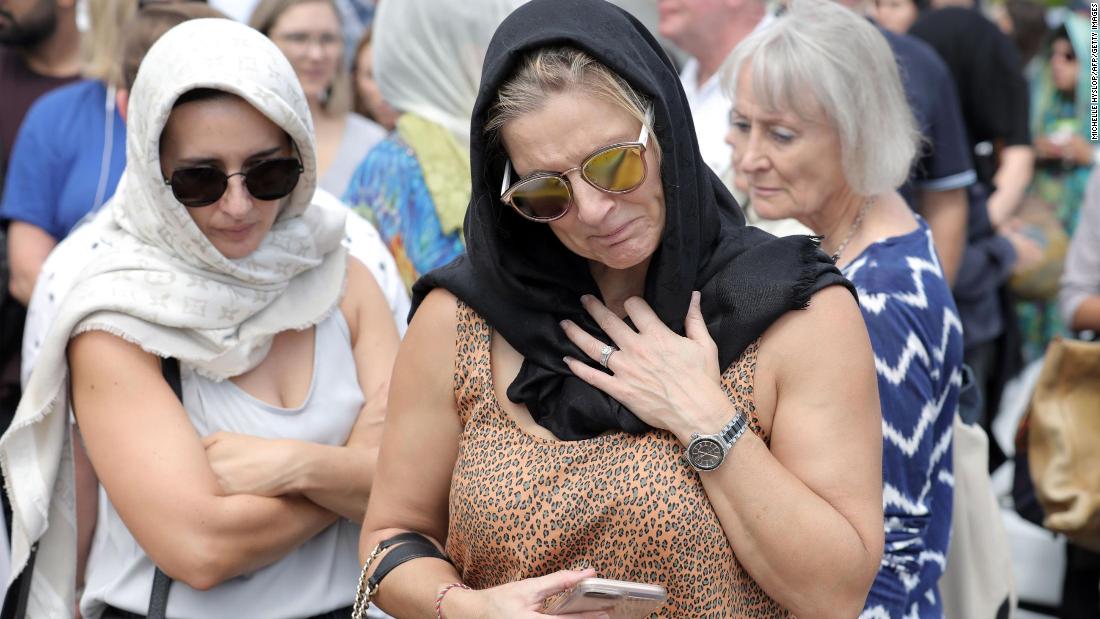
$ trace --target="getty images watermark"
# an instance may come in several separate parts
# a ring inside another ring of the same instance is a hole
[[[1100,44],[1098,40],[1098,31],[1100,31],[1100,3],[1092,2],[1090,6],[1090,19],[1091,23],[1090,34],[1090,139],[1095,142],[1100,139],[1100,99],[1098,91],[1100,85],[1100,69],[1098,69],[1098,48]]]

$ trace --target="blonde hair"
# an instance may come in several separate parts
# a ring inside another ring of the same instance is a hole
[[[490,108],[484,131],[492,139],[497,139],[504,124],[527,113],[539,110],[550,95],[573,92],[582,92],[605,100],[617,105],[647,127],[653,134],[652,119],[648,116],[650,101],[635,90],[622,78],[587,53],[571,47],[546,47],[533,52],[522,61],[519,70],[498,89],[496,102]],[[656,154],[660,155],[660,145],[654,137],[650,143]]]
[[[81,38],[82,75],[87,78],[117,84],[118,76],[118,56],[119,44],[124,32],[123,25],[137,12],[138,0],[89,0],[88,6],[91,30]]]
[[[322,2],[331,7],[339,23],[341,14],[334,0],[261,0],[250,16],[249,25],[270,38],[270,31],[278,20],[288,9],[301,4]],[[344,58],[342,49],[334,76],[322,108],[327,114],[337,116],[346,114],[352,110],[352,95],[351,76]],[[341,28],[340,34],[342,46],[347,45]]]
[[[852,11],[828,0],[792,0],[787,12],[767,27],[751,35],[735,48],[722,69],[722,83],[731,100],[736,101],[738,80],[742,71],[751,68],[752,90],[759,102],[771,110],[790,110],[805,120],[819,120],[822,113],[839,135],[844,176],[850,187],[860,195],[874,195],[900,187],[907,179],[920,142],[920,135],[903,89],[894,55],[883,35],[869,22]]]

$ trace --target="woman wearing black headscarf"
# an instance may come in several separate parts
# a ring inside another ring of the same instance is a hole
[[[465,228],[469,255],[423,278],[413,290],[418,307],[401,350],[392,383],[388,421],[361,544],[368,575],[386,574],[374,601],[394,616],[422,616],[437,608],[446,617],[536,617],[545,598],[591,575],[665,585],[670,595],[660,616],[856,616],[870,587],[882,552],[881,431],[872,354],[855,300],[829,259],[806,237],[779,239],[746,227],[737,204],[701,159],[679,77],[654,39],[635,19],[601,0],[533,0],[503,22],[489,47],[471,129],[472,197]],[[376,544],[406,530],[444,541],[452,563],[418,558],[395,570]]]

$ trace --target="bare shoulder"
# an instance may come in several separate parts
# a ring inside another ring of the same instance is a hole
[[[364,304],[376,297],[384,299],[380,287],[369,270],[361,261],[349,255],[347,259],[347,275],[345,291],[340,305],[345,314],[353,314]]]
[[[109,376],[113,377],[113,382],[134,380],[134,371],[152,370],[159,374],[159,360],[157,356],[144,350],[138,345],[105,331],[93,330],[77,335],[71,339],[68,346],[68,358],[74,377],[92,377]]]
[[[384,322],[393,322],[385,296],[370,270],[357,258],[347,256],[347,276],[345,293],[340,303],[340,309],[348,323],[353,342],[358,341],[358,335],[361,325],[372,325]]]
[[[431,356],[450,361],[452,367],[456,353],[458,313],[458,300],[452,293],[442,288],[436,288],[427,295],[418,308],[411,321],[402,346],[402,355],[407,350],[418,357]]]
[[[854,295],[844,286],[830,286],[814,293],[806,309],[787,312],[768,328],[761,339],[759,358],[760,366],[770,369],[779,384],[786,378],[809,379],[808,370],[813,377],[829,374],[828,368],[851,368],[850,362],[870,359],[870,342],[864,322]]]

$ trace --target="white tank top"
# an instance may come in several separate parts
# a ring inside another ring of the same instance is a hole
[[[214,382],[196,374],[193,369],[181,363],[183,402],[190,418],[200,436],[225,431],[270,438],[290,438],[330,445],[344,445],[365,401],[358,382],[349,329],[342,312],[338,310],[316,326],[313,379],[305,403],[295,410],[276,407],[252,397],[231,381]],[[284,619],[307,617],[351,605],[359,572],[357,553],[359,524],[342,518],[275,563],[250,574],[234,578],[208,590],[198,591],[177,580],[171,586],[167,614],[172,619],[207,619],[253,617]],[[154,567],[117,513],[100,485],[97,526],[87,564],[85,589],[80,606],[85,619],[98,619],[106,605],[144,615],[148,609]]]

